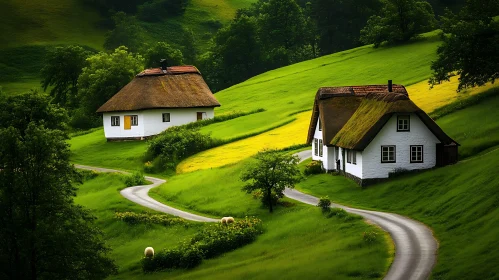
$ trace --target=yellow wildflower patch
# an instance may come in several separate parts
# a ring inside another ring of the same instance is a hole
[[[427,80],[418,83],[407,87],[410,99],[417,105],[426,112],[430,113],[438,108],[460,99],[464,99],[472,95],[479,93],[498,85],[487,84],[485,86],[462,90],[460,93],[456,91],[459,83],[458,76],[455,76],[450,79],[450,82],[445,82],[435,86],[431,91]]]
[[[235,163],[244,159],[252,156],[264,149],[279,149],[298,144],[302,144],[306,142],[307,133],[311,115],[311,111],[298,114],[296,120],[286,125],[262,134],[208,150],[195,155],[185,160],[178,165],[177,169],[177,173],[184,173],[202,169],[213,168]]]

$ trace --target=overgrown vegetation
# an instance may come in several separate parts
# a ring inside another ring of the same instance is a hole
[[[187,269],[195,267],[199,265],[203,259],[209,259],[234,250],[250,243],[256,240],[257,236],[263,232],[261,220],[254,218],[248,218],[237,220],[231,224],[217,224],[209,226],[175,249],[169,249],[158,252],[153,258],[143,258],[142,263],[142,268],[144,272],[151,272],[174,268],[180,268]]]
[[[311,162],[307,164],[303,172],[305,176],[324,173],[323,164],[322,166],[322,161],[311,161]]]
[[[187,226],[186,220],[181,218],[173,217],[169,215],[163,214],[140,213],[130,212],[115,212],[115,218],[119,220],[123,221],[130,225],[145,224],[157,224],[165,226],[170,226],[175,225],[182,224]]]
[[[129,175],[125,175],[124,178],[125,185],[128,187],[143,185],[147,184],[147,181],[146,181],[144,176],[143,173],[139,172],[140,171],[136,171]]]

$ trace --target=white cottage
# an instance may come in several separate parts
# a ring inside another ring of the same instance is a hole
[[[128,84],[97,110],[98,114],[102,112],[105,136],[109,140],[143,139],[149,136],[156,135],[172,126],[176,126],[214,117],[214,108],[221,106],[215,98],[196,67],[192,66],[178,66],[168,67],[164,66],[160,68],[147,69],[140,73]]]
[[[386,178],[395,172],[428,169],[457,162],[457,149],[459,144],[445,134],[439,126],[422,110],[410,100],[405,87],[401,85],[392,85],[390,80],[388,85],[355,86],[341,87],[328,87],[320,88],[316,95],[307,141],[312,144],[313,160],[322,161],[324,169],[328,171],[339,171],[364,186]]]

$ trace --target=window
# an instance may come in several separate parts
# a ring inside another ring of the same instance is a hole
[[[131,118],[131,126],[138,126],[138,116],[136,115],[132,115]]]
[[[417,145],[413,146],[410,146],[410,162],[413,163],[422,163],[423,161],[423,146],[421,145]]]
[[[111,126],[120,126],[120,117],[118,116],[111,116]]]
[[[322,157],[323,155],[323,140],[321,139],[319,139],[319,156]]]
[[[170,122],[170,113],[164,113],[163,112],[162,117],[163,122]]]
[[[398,123],[397,127],[397,131],[410,131],[410,116],[408,115],[399,115],[397,118],[397,123]]]
[[[352,164],[356,165],[356,151],[351,151],[352,157]]]
[[[346,153],[346,159],[347,163],[351,163],[352,159],[351,150],[348,150],[347,148]]]
[[[318,130],[321,131],[322,131],[322,126],[320,116],[318,119]]]
[[[318,156],[318,139],[314,139],[314,155],[317,156]]]
[[[381,146],[381,163],[395,163],[396,161],[396,155],[395,146]]]

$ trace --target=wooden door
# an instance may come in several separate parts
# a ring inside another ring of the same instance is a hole
[[[126,130],[130,130],[131,128],[131,116],[124,116],[124,129]]]
[[[198,122],[200,120],[202,120],[203,112],[197,112],[197,118]]]

